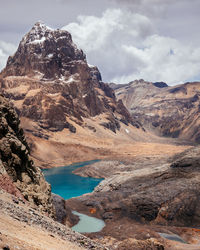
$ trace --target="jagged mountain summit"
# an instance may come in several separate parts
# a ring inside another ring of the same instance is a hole
[[[136,80],[125,85],[110,85],[115,91],[117,99],[121,99],[134,118],[138,120],[146,129],[161,136],[180,138],[186,141],[200,143],[200,118],[199,114],[200,100],[200,82],[192,82],[170,87],[163,83],[153,83],[142,80]]]
[[[49,79],[59,79],[63,80],[73,74],[71,64],[73,64],[73,61],[79,61],[80,65],[76,65],[80,67],[81,63],[86,62],[86,57],[82,50],[78,50],[76,46],[72,40],[71,34],[66,31],[62,30],[54,30],[48,27],[41,22],[37,22],[27,34],[23,38],[14,56],[10,56],[8,60],[5,72],[6,76],[10,75],[13,76],[32,76],[34,77],[38,75],[42,80]]]
[[[81,122],[83,117],[95,116],[108,111],[113,124],[108,125],[114,132],[119,126],[118,118],[127,122],[132,122],[131,118],[124,108],[122,103],[116,101],[113,91],[105,84],[101,80],[101,75],[96,67],[92,67],[87,64],[86,57],[82,50],[77,49],[72,40],[70,33],[62,30],[53,30],[38,21],[30,31],[23,38],[14,56],[9,57],[6,67],[1,74],[3,78],[11,79],[8,76],[14,76],[29,77],[40,80],[41,86],[34,86],[30,83],[28,91],[39,87],[40,91],[34,95],[28,95],[20,97],[13,96],[14,99],[24,99],[21,109],[23,116],[39,120],[43,126],[56,129],[61,130],[65,127],[71,126],[65,121],[65,115],[75,118]],[[17,85],[15,81],[12,86],[5,80],[2,84],[3,88],[8,89],[22,85],[22,81]],[[43,99],[44,106],[40,103]],[[55,112],[56,118],[52,117]]]
[[[129,125],[129,130],[132,128],[141,128],[140,124],[132,118],[128,110],[126,109],[121,100],[117,101],[113,90],[106,84],[102,82],[101,75],[97,67],[88,64],[84,53],[74,44],[70,33],[63,30],[54,30],[38,21],[27,34],[23,37],[15,54],[9,57],[6,67],[0,74],[0,86],[4,95],[12,100],[21,118],[23,126],[29,138],[33,135],[38,138],[41,138],[46,140],[55,135],[49,133],[62,131],[66,129],[73,133],[79,132],[84,130],[88,133],[92,133],[94,137],[102,135],[108,130],[115,133],[123,127],[123,132]],[[35,137],[32,141],[33,149],[35,144]],[[130,132],[125,132],[126,136]],[[61,141],[57,137],[56,141]]]

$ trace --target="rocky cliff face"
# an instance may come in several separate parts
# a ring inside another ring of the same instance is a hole
[[[44,79],[51,79],[63,77],[68,75],[69,77],[72,73],[70,70],[72,70],[71,63],[73,66],[73,73],[75,72],[80,65],[77,65],[77,68],[73,61],[85,61],[85,56],[82,51],[77,49],[77,47],[73,44],[71,36],[67,31],[62,30],[53,30],[50,28],[39,22],[37,22],[30,31],[25,35],[20,43],[18,48],[14,56],[10,56],[7,63],[6,70],[6,75],[19,76],[35,76],[36,73],[41,74]]]
[[[136,80],[124,86],[120,86],[110,85],[115,89],[115,93],[118,99],[122,99],[125,105],[129,110],[134,118],[140,122],[147,129],[161,136],[178,138],[199,143],[200,141],[200,135],[199,133],[200,129],[199,104],[200,82],[193,82],[171,87],[167,87],[164,83],[156,83],[146,82],[142,80]]]
[[[73,120],[79,124],[83,124],[83,118],[93,117],[101,114],[105,114],[106,121],[102,122],[101,125],[115,132],[120,129],[120,122],[131,123],[135,125],[129,113],[123,105],[116,100],[113,90],[106,84],[102,82],[100,73],[96,67],[87,65],[86,57],[82,50],[79,50],[73,42],[69,32],[62,30],[53,30],[38,21],[33,27],[23,38],[14,56],[9,57],[6,67],[1,74],[1,87],[4,91],[5,95],[15,100],[21,116],[26,117],[38,122],[40,127],[58,131],[67,128],[75,134],[76,128],[67,120]]]
[[[0,187],[6,191],[20,198],[25,201],[28,201],[38,207],[41,211],[53,216],[54,212],[51,199],[51,189],[49,184],[45,181],[43,176],[40,170],[34,166],[34,164],[30,157],[29,153],[29,149],[25,139],[23,131],[20,127],[20,122],[18,117],[15,111],[4,97],[0,96]]]

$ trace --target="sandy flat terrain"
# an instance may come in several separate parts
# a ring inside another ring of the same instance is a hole
[[[67,128],[59,132],[54,132],[43,130],[41,132],[42,137],[34,136],[34,131],[39,129],[35,123],[23,117],[22,122],[23,127],[26,128],[26,135],[31,147],[32,155],[36,164],[40,167],[53,167],[67,165],[72,163],[97,159],[117,159],[133,161],[135,157],[142,156],[146,157],[149,156],[153,157],[162,156],[170,156],[176,153],[179,153],[190,147],[184,142],[168,138],[162,138],[143,131],[132,126],[122,125],[120,130],[116,133],[104,128],[97,123],[100,121],[94,120],[85,120],[86,124],[96,128],[96,133],[86,127],[83,127],[73,124],[77,130],[75,134],[70,132]],[[47,135],[48,139],[40,138]],[[31,131],[32,132],[27,132],[27,128]]]

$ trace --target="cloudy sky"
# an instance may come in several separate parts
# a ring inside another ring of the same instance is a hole
[[[109,82],[126,83],[136,79],[144,79],[150,81],[164,81],[171,85],[188,81],[200,80],[200,34],[199,30],[200,20],[199,9],[200,11],[200,0],[88,0],[0,0],[0,70],[4,67],[8,56],[14,53],[23,35],[28,32],[36,21],[40,20],[53,28],[60,28],[68,30],[72,34],[74,42],[83,49],[87,56],[88,62],[93,65],[97,65],[101,72],[104,81]]]

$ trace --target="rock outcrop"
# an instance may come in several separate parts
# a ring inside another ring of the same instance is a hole
[[[145,129],[160,136],[179,138],[187,141],[199,143],[200,141],[200,126],[199,107],[200,103],[199,99],[200,87],[200,82],[192,82],[170,87],[163,83],[153,83],[142,80],[137,80],[121,86],[112,84],[110,85],[115,91],[117,99],[122,99],[125,105],[132,115],[133,118],[140,122]]]
[[[71,226],[79,222],[79,218],[73,214],[71,210],[67,207],[66,207],[64,198],[61,197],[61,196],[54,194],[52,194],[52,199],[55,210],[56,217],[55,215],[56,222],[57,221],[63,224],[69,224],[69,226]]]
[[[18,117],[14,109],[4,97],[0,95],[0,187],[9,193],[13,194],[19,198],[24,201],[28,201],[37,207],[43,212],[47,213],[51,216],[54,216],[54,211],[51,199],[51,190],[50,185],[46,182],[40,169],[35,167],[33,162],[30,157],[29,152],[29,148],[26,142],[23,131],[20,126],[20,122]]]
[[[140,163],[135,162],[134,164],[125,165],[121,163],[113,162],[113,170],[111,174],[110,168],[110,164],[98,163],[100,167],[96,170],[98,174],[93,174],[100,177],[102,165],[102,177],[106,172],[111,175],[100,183],[93,193],[80,198],[74,199],[84,206],[86,211],[90,208],[95,208],[97,212],[103,219],[110,220],[120,220],[125,217],[135,222],[156,224],[160,225],[177,226],[198,227],[200,220],[199,208],[200,204],[199,192],[200,186],[200,160],[199,155],[200,151],[200,147],[195,147],[175,156],[169,160],[165,159],[144,160]],[[88,172],[83,169],[86,174]]]

